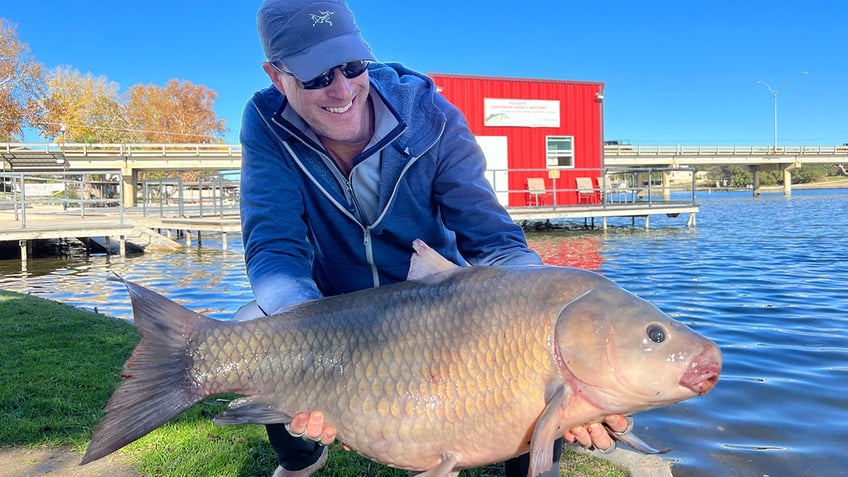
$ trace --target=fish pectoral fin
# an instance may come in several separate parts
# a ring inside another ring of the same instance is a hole
[[[536,424],[531,438],[530,453],[529,476],[535,476],[550,469],[552,465],[554,441],[565,433],[559,426],[561,410],[567,394],[565,386],[561,385],[556,388]]]
[[[447,271],[460,269],[461,267],[446,259],[420,239],[416,239],[413,243],[414,252],[411,257],[410,266],[407,277],[407,281],[418,281],[427,283],[437,279],[426,280],[429,278]]]
[[[416,477],[454,477],[458,476],[459,472],[451,472],[455,468],[459,461],[458,456],[452,453],[446,453],[438,466],[434,468],[419,474],[416,474]]]
[[[257,424],[265,424],[286,423],[291,421],[291,416],[283,412],[266,402],[262,401],[255,397],[246,397],[235,400],[229,404],[228,409],[214,419],[215,424],[224,425],[246,424],[250,423]]]

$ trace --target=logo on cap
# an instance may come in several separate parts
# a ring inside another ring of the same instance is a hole
[[[319,11],[320,15],[318,14],[312,14],[310,15],[313,22],[313,27],[318,24],[327,24],[331,27],[333,24],[330,18],[335,12],[329,11]]]

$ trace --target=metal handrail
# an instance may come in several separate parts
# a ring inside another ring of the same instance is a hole
[[[50,172],[50,173],[4,172],[0,173],[0,182],[7,188],[11,188],[11,196],[14,212],[15,220],[20,221],[22,230],[27,227],[26,213],[27,209],[39,205],[52,205],[61,206],[63,211],[78,209],[80,218],[85,218],[88,209],[101,205],[108,210],[117,209],[119,217],[119,224],[124,225],[123,186],[123,177],[120,170],[100,170],[98,171]],[[116,197],[102,198],[96,198],[88,197],[88,187],[92,182],[87,178],[92,175],[112,175],[118,179],[107,183],[115,187]],[[33,187],[37,184],[46,184],[49,183],[60,185],[52,194],[35,194]],[[63,197],[55,197],[53,194],[58,194],[61,190]],[[70,194],[78,190],[78,196],[74,197]]]
[[[580,202],[578,194],[578,203],[563,204],[557,200],[563,194],[581,193],[575,183],[566,183],[564,179],[550,178],[549,169],[536,169],[535,168],[488,170],[487,177],[497,195],[502,199],[514,194],[523,194],[528,197],[531,192],[528,185],[517,189],[509,186],[510,177],[514,174],[529,177],[544,177],[549,184],[545,192],[550,199],[549,204],[528,204],[522,207],[555,209],[589,205],[602,208],[621,207],[651,207],[669,205],[696,205],[696,183],[695,170],[687,167],[606,167],[604,168],[577,168],[563,169],[559,172],[570,179],[574,177],[588,177],[592,179],[593,188],[598,198],[597,202],[587,203]],[[691,174],[690,180],[684,185],[670,185],[664,188],[654,183],[653,177],[659,173],[687,172]],[[672,198],[673,194],[678,196],[682,193],[686,195],[686,199]],[[598,178],[602,180],[602,184],[597,184]]]
[[[179,177],[154,179],[142,181],[142,208],[144,216],[173,217],[213,217],[223,218],[225,214],[238,211],[238,181],[226,180],[223,174],[207,174],[199,177],[197,181],[189,182]]]

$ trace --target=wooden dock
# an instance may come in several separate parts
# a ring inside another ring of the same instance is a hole
[[[696,215],[699,211],[699,206],[687,201],[677,203],[668,201],[654,203],[642,202],[614,204],[592,204],[576,206],[546,207],[547,206],[509,208],[508,211],[513,220],[520,223],[524,221],[546,221],[554,219],[592,219],[593,223],[595,218],[601,219],[603,231],[607,229],[608,218],[617,217],[628,217],[634,219],[639,218],[644,219],[644,229],[650,229],[650,217],[662,215],[676,217],[682,214],[688,214],[686,227],[694,227],[696,223]]]
[[[56,207],[36,207],[27,209],[25,216],[20,211],[0,210],[0,242],[18,242],[23,269],[30,255],[33,240],[77,239],[94,241],[111,253],[125,257],[127,252],[128,243],[136,249],[145,250],[173,251],[184,247],[170,237],[175,230],[185,237],[186,246],[191,246],[193,236],[200,243],[201,232],[221,233],[223,237],[223,248],[227,247],[226,234],[232,232],[240,232],[239,218],[230,216],[197,218],[146,217],[136,212],[88,212],[84,215],[78,210],[66,210]]]
[[[44,239],[80,239],[97,241],[109,253],[115,246],[113,241],[117,241],[117,255],[126,256],[128,242],[136,248],[146,250],[176,250],[183,246],[172,239],[172,233],[176,232],[185,238],[185,246],[191,246],[194,239],[201,244],[201,233],[212,233],[221,234],[223,248],[227,249],[227,234],[241,232],[239,216],[235,214],[198,217],[170,217],[146,216],[139,210],[116,211],[107,209],[87,209],[84,215],[78,208],[64,210],[60,207],[29,207],[24,217],[20,210],[0,210],[0,242],[17,242],[20,248],[20,256],[25,269],[32,241]],[[695,227],[695,217],[700,208],[691,202],[685,201],[677,204],[672,202],[612,204],[591,204],[576,206],[545,206],[508,208],[508,212],[516,223],[548,222],[559,219],[591,219],[593,225],[595,217],[601,219],[603,229],[607,228],[607,219],[611,217],[631,217],[635,226],[635,218],[644,218],[644,228],[649,228],[651,215],[665,215],[675,217],[681,214],[688,214],[687,227]]]
[[[186,218],[170,217],[141,217],[134,219],[135,222],[149,229],[163,232],[167,238],[171,240],[171,232],[175,230],[182,232],[185,236],[186,247],[192,245],[192,233],[196,234],[196,238],[200,244],[201,232],[210,232],[222,234],[222,247],[227,250],[227,234],[231,232],[241,232],[240,218],[236,215],[225,215],[214,217],[190,217]]]

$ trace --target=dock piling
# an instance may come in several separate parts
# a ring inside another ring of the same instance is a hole
[[[27,271],[28,249],[28,240],[19,240],[19,244],[21,257],[21,265],[22,271]]]

